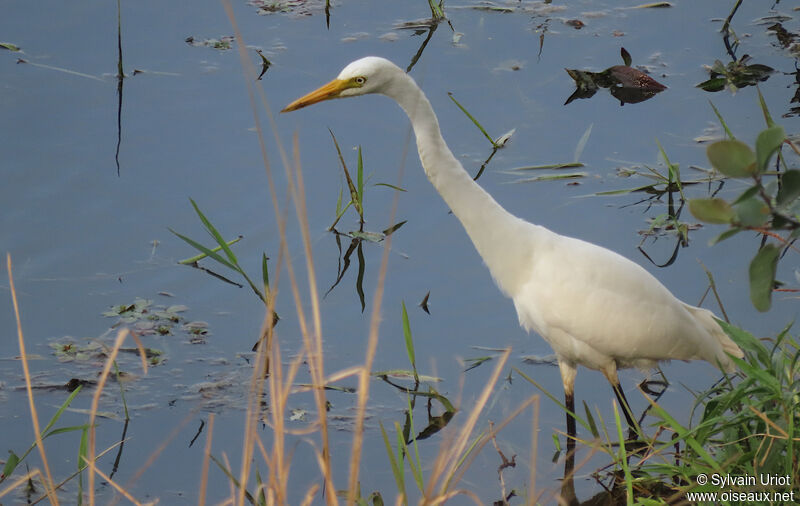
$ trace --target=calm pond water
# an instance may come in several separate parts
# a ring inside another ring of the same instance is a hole
[[[196,502],[204,433],[193,446],[190,442],[210,412],[217,413],[213,455],[239,462],[251,346],[259,334],[264,307],[247,287],[241,289],[176,262],[196,254],[168,228],[211,245],[188,199],[193,198],[225,237],[245,236],[234,248],[243,266],[257,278],[263,251],[275,263],[280,242],[238,52],[200,44],[234,34],[229,20],[218,1],[178,5],[152,1],[122,2],[122,26],[125,78],[121,96],[119,168],[116,163],[118,114],[116,4],[112,2],[13,2],[4,3],[0,40],[21,47],[21,53],[0,49],[0,203],[0,250],[10,253],[40,417],[46,423],[68,394],[56,387],[72,379],[93,380],[103,364],[90,343],[110,343],[118,319],[102,313],[142,298],[157,306],[179,306],[182,323],[171,324],[171,336],[144,335],[145,345],[162,351],[163,362],[143,377],[132,353],[120,359],[131,420],[115,478],[138,498],[172,504]],[[620,169],[666,171],[657,141],[688,179],[702,175],[690,167],[708,167],[700,136],[721,135],[710,99],[740,139],[752,142],[763,123],[754,87],[711,94],[696,88],[715,60],[730,61],[718,30],[733,1],[672,2],[672,8],[633,8],[641,2],[447,2],[449,23],[437,26],[411,73],[433,103],[449,145],[473,175],[491,152],[489,143],[447,96],[450,91],[495,137],[515,128],[510,143],[493,157],[479,183],[513,213],[562,233],[609,247],[646,267],[683,301],[699,303],[708,285],[701,263],[712,272],[731,321],[758,335],[772,335],[796,316],[796,299],[778,294],[769,314],[755,312],[748,298],[747,267],[759,241],[746,233],[711,248],[707,242],[722,229],[708,226],[691,232],[691,242],[668,268],[657,268],[637,250],[650,219],[666,211],[665,202],[640,203],[641,193],[599,198],[594,193],[648,184],[643,176],[620,177]],[[549,356],[547,344],[520,329],[512,304],[499,293],[468,238],[421,172],[405,115],[385,97],[334,102],[276,118],[277,133],[287,145],[296,133],[304,172],[314,259],[321,295],[335,282],[341,255],[329,231],[344,178],[327,128],[333,129],[350,169],[356,168],[355,146],[362,146],[366,178],[366,230],[379,231],[389,226],[394,191],[376,182],[403,186],[396,221],[408,221],[392,236],[375,371],[407,367],[400,303],[407,304],[420,370],[444,379],[436,388],[468,409],[491,373],[492,362],[465,373],[462,360],[495,354],[475,347],[513,347],[511,362],[560,398],[563,393],[557,367],[525,365],[524,355]],[[406,67],[429,35],[427,29],[404,29],[401,24],[431,15],[425,2],[334,2],[328,29],[321,3],[292,2],[283,11],[261,16],[254,4],[235,0],[233,9],[253,63],[258,64],[257,48],[273,63],[261,81],[274,114],[290,101],[333,78],[351,60],[375,53]],[[321,301],[327,372],[361,364],[383,245],[364,243],[366,311],[358,301],[356,255],[339,285]],[[796,116],[779,118],[790,109],[796,61],[776,44],[767,7],[751,1],[742,6],[732,24],[742,43],[737,52],[779,70],[760,86],[772,113],[791,134],[799,129]],[[0,309],[0,450],[22,454],[33,440],[5,264]],[[592,98],[563,105],[575,88],[564,68],[598,71],[621,63],[621,46],[668,89],[647,102],[622,106],[604,89]],[[378,427],[402,423],[406,396],[377,380],[372,385],[361,479],[362,489],[393,497],[396,490]],[[706,389],[719,375],[706,363],[672,363],[663,368],[673,384],[661,402],[678,418],[688,421],[692,390]],[[330,391],[335,483],[345,488],[355,395]],[[522,491],[528,486],[531,419],[528,410],[505,429],[497,444],[520,465],[504,473],[507,486]],[[562,464],[552,464],[552,432],[564,429],[563,411],[543,398],[540,420],[537,487],[557,489]],[[575,161],[577,144],[592,129],[579,156],[585,178],[519,184],[511,168]],[[467,472],[464,484],[487,503],[500,498],[497,453],[486,448]],[[502,420],[537,390],[513,373],[513,382],[500,384],[478,427]],[[301,350],[300,331],[286,273],[282,272],[276,311],[283,317],[276,329],[285,357]],[[124,430],[119,388],[105,387],[97,448],[113,446]],[[78,431],[46,440],[51,467],[58,482],[77,469]],[[290,479],[297,501],[319,480],[311,446],[298,437]],[[576,396],[610,418],[612,391],[598,373],[579,370]],[[290,400],[291,428],[304,428],[314,417],[314,399],[304,393]],[[83,425],[92,398],[90,388],[78,396],[57,426]],[[288,248],[298,270],[303,264],[302,239],[293,212],[289,212]],[[655,262],[664,263],[674,251],[674,235],[643,242]],[[283,208],[287,186],[272,133],[265,133]],[[228,496],[228,481],[218,469],[212,469],[208,493],[215,502]],[[628,371],[621,376],[636,409],[647,405],[633,387],[642,374]],[[782,261],[779,278],[796,287],[792,252]],[[797,9],[780,3],[786,28],[798,32]],[[597,491],[587,468],[577,484],[582,499]],[[419,444],[430,462],[443,437],[437,435]],[[343,232],[358,228],[351,209],[338,225]],[[55,352],[68,343],[86,354],[71,358]],[[207,333],[198,336],[183,324],[204,321]],[[64,502],[75,501],[77,483],[64,486]],[[743,188],[731,182],[721,191],[730,198]],[[105,473],[114,470],[113,455],[100,460]],[[697,184],[689,195],[706,196],[709,186]],[[416,307],[428,291],[430,315]],[[144,470],[145,463],[163,443],[163,452]],[[103,483],[99,491],[107,500],[114,492]]]

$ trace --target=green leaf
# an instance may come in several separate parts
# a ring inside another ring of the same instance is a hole
[[[735,206],[736,217],[736,221],[743,226],[748,227],[758,227],[764,224],[770,218],[770,211],[767,205],[761,200],[755,197],[752,197],[744,200]]]
[[[742,229],[738,228],[732,228],[727,230],[711,240],[709,243],[709,246],[713,246],[713,245],[723,241],[742,231]]]
[[[375,186],[384,186],[395,190],[397,191],[406,192],[408,191],[404,189],[395,185],[390,184],[386,183],[376,183]]]
[[[5,479],[13,473],[17,466],[20,460],[19,458],[13,451],[9,450],[9,455],[2,472],[1,478]]]
[[[788,170],[781,176],[781,186],[777,194],[777,204],[780,206],[790,204],[800,197],[800,170]]]
[[[266,293],[269,291],[269,285],[268,262],[267,264],[268,259],[265,253],[262,252],[262,283]]]
[[[756,185],[749,188],[745,191],[734,201],[731,203],[734,205],[738,204],[758,194],[759,188],[760,186]]]
[[[730,223],[735,214],[733,209],[728,202],[723,199],[717,198],[706,198],[704,199],[689,199],[689,206],[690,212],[697,218],[708,223],[723,224]]]
[[[415,380],[418,381],[418,377],[415,357],[415,353],[408,315],[404,301],[402,303],[402,318],[404,338],[408,357],[411,365],[414,372]]]
[[[469,113],[465,107],[464,107],[456,100],[451,92],[447,92],[449,97],[458,107],[475,125],[481,132],[489,141],[493,147],[501,147],[496,145],[494,140],[492,138],[486,131],[480,123]]]
[[[233,270],[238,270],[237,267],[229,262],[221,256],[213,251],[190,238],[181,234],[170,228],[167,229],[191,246],[200,251],[206,256]]]
[[[725,87],[727,80],[725,77],[716,77],[718,78],[713,78],[698,84],[695,86],[705,91],[711,92],[715,92],[722,91]]]
[[[715,114],[719,120],[722,126],[725,131],[728,138],[732,140],[736,138],[730,130],[721,114],[711,101],[709,101],[709,105],[710,104]]]
[[[722,140],[711,144],[707,149],[707,157],[714,168],[724,175],[732,177],[746,177],[751,176],[756,173],[756,157],[752,150],[743,142],[736,140]]]
[[[13,52],[17,52],[20,51],[20,48],[14,44],[10,43],[2,42],[0,42],[0,48],[8,50]]]
[[[190,201],[196,213],[206,229],[222,249],[231,264],[238,264],[238,260],[228,245],[216,228],[211,223],[208,219],[202,212],[194,200],[190,198]]]
[[[756,158],[758,162],[758,169],[762,173],[766,168],[772,155],[780,148],[786,137],[785,132],[782,126],[773,126],[760,132],[756,141]]]
[[[386,431],[381,422],[379,420],[379,424],[387,455],[388,455],[392,472],[394,478],[399,492],[405,494],[405,488],[402,464],[402,459],[399,463],[395,456]]]
[[[751,300],[755,308],[762,312],[769,310],[771,303],[771,297],[780,249],[772,244],[768,244],[761,248],[751,262],[749,267],[750,293]]]

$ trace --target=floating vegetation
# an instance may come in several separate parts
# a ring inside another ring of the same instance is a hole
[[[118,318],[117,322],[113,324],[112,329],[124,324],[130,327],[140,335],[172,335],[175,325],[182,322],[184,318],[179,314],[189,309],[185,305],[155,305],[153,300],[138,298],[133,303],[114,306],[109,310],[102,313],[104,317]]]
[[[762,64],[747,64],[752,59],[746,55],[736,61],[732,61],[726,65],[717,59],[714,64],[708,69],[710,75],[709,79],[695,86],[707,92],[718,92],[728,88],[732,93],[741,88],[752,86],[769,79],[770,75],[775,72],[773,68]]]
[[[13,52],[17,52],[22,51],[20,47],[14,44],[5,42],[0,42],[0,49],[3,49],[8,50]]]
[[[632,9],[655,8],[669,8],[675,6],[669,2],[652,2],[631,7]]]
[[[65,337],[48,344],[59,362],[96,362],[101,363],[108,358],[108,352],[110,348],[109,343],[105,342],[101,338],[79,339],[71,337]],[[149,366],[154,366],[160,365],[163,361],[164,355],[163,351],[158,349],[145,347],[144,349]],[[139,348],[119,348],[120,353],[136,354],[139,353]],[[73,379],[67,386],[69,388],[77,380]]]
[[[513,181],[514,184],[523,183],[535,182],[554,181],[562,180],[579,179],[584,178],[588,176],[588,172],[574,172],[576,173],[558,174],[551,174],[527,178],[524,178]]]
[[[206,39],[200,40],[196,39],[192,36],[190,36],[185,39],[186,43],[194,47],[208,47],[222,51],[232,49],[235,38],[234,36],[224,36],[219,39]]]
[[[256,8],[257,15],[286,14],[291,14],[299,16],[308,16],[320,13],[325,12],[329,19],[330,6],[328,1],[322,0],[248,0],[247,4]]]

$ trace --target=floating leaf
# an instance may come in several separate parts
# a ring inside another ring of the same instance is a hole
[[[17,52],[21,50],[19,47],[12,43],[0,42],[0,48],[8,50],[13,52]]]
[[[777,194],[777,204],[781,206],[789,204],[795,201],[800,195],[800,170],[787,170],[781,178],[781,186]]]
[[[734,211],[728,202],[719,198],[708,198],[706,199],[693,199],[689,200],[689,208],[691,213],[697,218],[708,223],[725,224],[730,223],[735,214]]]
[[[721,140],[710,145],[707,149],[707,157],[714,168],[723,174],[732,177],[747,177],[753,175],[756,171],[756,157],[751,148],[741,141],[735,140]]]
[[[578,168],[586,166],[581,162],[570,162],[568,163],[562,163],[550,164],[534,166],[529,166],[517,167],[510,170],[516,171],[539,170],[561,169],[568,168]]]
[[[578,172],[580,173],[558,174],[553,174],[540,176],[531,178],[521,179],[514,181],[514,183],[523,183],[532,182],[549,181],[567,179],[575,179],[587,177],[589,175],[585,172]]]
[[[761,248],[751,262],[749,267],[750,293],[751,300],[755,308],[762,312],[769,310],[771,303],[771,297],[780,249],[772,244],[768,244]]]
[[[697,84],[696,87],[708,92],[715,92],[722,91],[725,87],[727,80],[725,77],[716,77]]]
[[[782,126],[773,126],[760,132],[756,141],[756,157],[758,164],[758,168],[760,172],[764,171],[772,155],[780,148],[786,137],[785,132]]]

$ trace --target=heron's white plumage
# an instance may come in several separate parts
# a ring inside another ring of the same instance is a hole
[[[293,110],[325,99],[379,93],[394,99],[408,115],[415,134],[419,155],[426,175],[462,224],[500,289],[513,300],[521,324],[525,329],[535,331],[549,343],[557,355],[566,392],[571,395],[577,364],[601,371],[614,383],[617,368],[633,367],[648,368],[663,360],[704,360],[729,371],[735,366],[727,354],[742,357],[742,352],[720,328],[710,311],[683,303],[641,266],[610,250],[581,240],[560,235],[511,215],[470,177],[446,145],[431,105],[414,80],[393,63],[378,57],[367,57],[347,65],[333,82],[289,105],[285,110]]]

